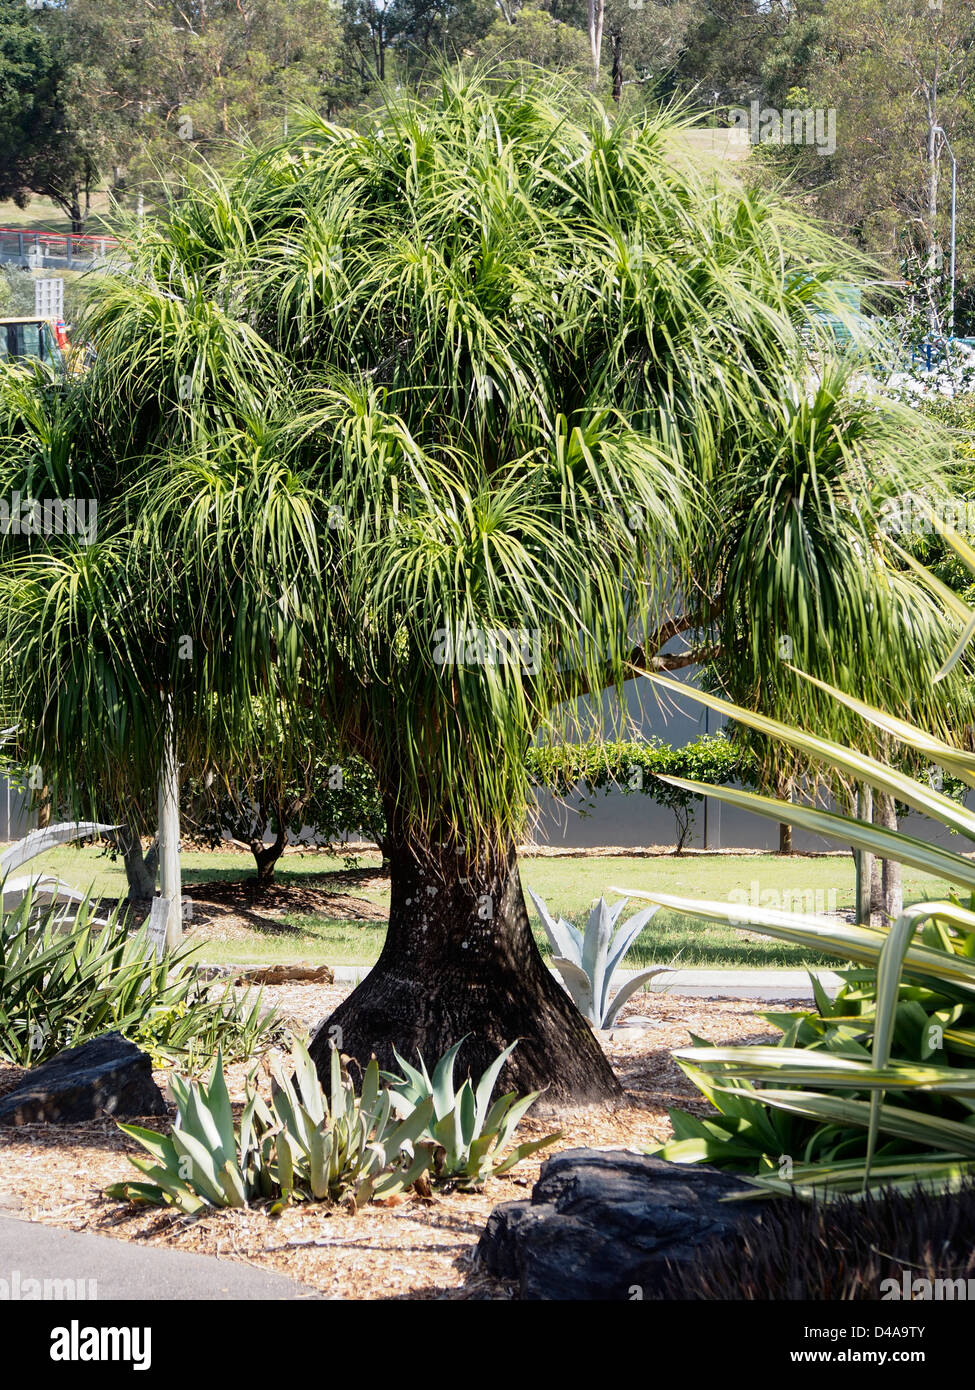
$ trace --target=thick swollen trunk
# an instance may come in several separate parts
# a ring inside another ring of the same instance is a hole
[[[429,1067],[452,1045],[466,1037],[454,1074],[478,1076],[507,1044],[520,1040],[500,1080],[506,1090],[546,1090],[541,1104],[562,1107],[618,1100],[622,1090],[593,1033],[543,961],[531,933],[513,846],[499,853],[481,852],[477,868],[449,844],[420,855],[398,835],[390,843],[391,895],[389,928],[381,958],[354,992],[325,1023],[310,1048],[320,1074],[326,1077],[331,1041],[363,1067],[374,1053],[384,1069],[396,1070],[394,1048],[415,1064],[418,1051]]]

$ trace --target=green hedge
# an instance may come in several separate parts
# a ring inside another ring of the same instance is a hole
[[[592,811],[596,794],[617,791],[647,795],[674,813],[678,853],[684,846],[692,826],[696,806],[704,797],[660,780],[664,775],[717,784],[733,783],[747,787],[758,786],[758,770],[752,755],[738,748],[722,734],[703,736],[682,748],[673,748],[657,740],[574,744],[530,748],[526,763],[533,785],[561,796],[581,793],[589,799],[589,804],[580,808],[584,816]]]

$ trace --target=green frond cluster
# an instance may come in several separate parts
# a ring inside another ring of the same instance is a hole
[[[575,695],[623,685],[646,637],[672,616],[693,611],[700,642],[720,633],[756,698],[795,699],[795,683],[771,663],[783,627],[819,674],[841,681],[884,670],[868,643],[876,631],[936,623],[906,581],[892,578],[870,511],[876,494],[935,475],[903,413],[855,394],[812,313],[837,277],[861,272],[823,234],[779,203],[672,156],[679,115],[618,116],[555,87],[447,75],[430,98],[394,98],[357,132],[310,116],[276,147],[246,151],[227,176],[203,175],[131,239],[128,262],[93,298],[84,332],[98,349],[92,372],[57,389],[12,376],[0,382],[0,475],[98,495],[98,543],[3,540],[0,593],[8,617],[6,686],[33,758],[66,783],[152,778],[164,692],[172,699],[184,763],[231,762],[256,734],[255,700],[272,701],[285,722],[320,721],[339,749],[367,759],[402,823],[429,839],[510,836],[521,826],[526,799],[525,749],[540,732],[571,723]]]

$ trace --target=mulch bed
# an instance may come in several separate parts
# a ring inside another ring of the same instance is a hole
[[[572,1114],[564,1121],[562,1137],[536,1160],[529,1160],[504,1177],[489,1181],[483,1193],[398,1197],[385,1206],[371,1205],[355,1215],[319,1204],[298,1205],[273,1218],[262,1209],[224,1211],[190,1219],[165,1209],[132,1207],[103,1197],[106,1185],[139,1175],[126,1160],[126,1152],[139,1152],[108,1118],[70,1126],[35,1125],[0,1131],[1,1209],[49,1225],[238,1260],[291,1277],[334,1299],[508,1299],[511,1291],[472,1266],[473,1251],[490,1211],[500,1202],[526,1198],[548,1153],[579,1146],[645,1149],[669,1137],[668,1107],[681,1105],[703,1114],[707,1108],[673,1059],[672,1049],[688,1045],[692,1033],[717,1043],[740,1043],[770,1039],[770,1027],[756,1016],[757,1001],[716,1000],[649,994],[629,1003],[621,1016],[648,1018],[653,1026],[604,1045],[626,1091],[626,1104],[612,1112],[592,1109]],[[265,998],[299,1028],[315,1030],[351,987],[314,985],[266,987]],[[232,1097],[241,1102],[248,1065],[228,1069]],[[554,1126],[533,1121],[530,1113],[519,1130],[519,1137],[541,1136]],[[9,1088],[22,1073],[16,1068],[0,1069],[0,1090]]]

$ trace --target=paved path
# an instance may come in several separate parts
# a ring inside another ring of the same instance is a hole
[[[0,1216],[0,1299],[38,1298],[39,1294],[24,1282],[38,1279],[45,1298],[81,1297],[90,1300],[277,1300],[322,1298],[318,1291],[238,1261],[186,1253],[99,1235],[66,1231],[22,1219]]]
[[[675,969],[667,974],[655,977],[649,984],[650,992],[713,998],[740,998],[767,1001],[780,1001],[789,999],[814,1000],[807,971],[791,969],[700,969]],[[335,979],[339,982],[359,983],[370,970],[368,965],[335,966]],[[829,994],[834,994],[842,982],[833,971],[819,969],[818,974]],[[638,971],[620,970],[614,974],[614,988],[618,989]]]

